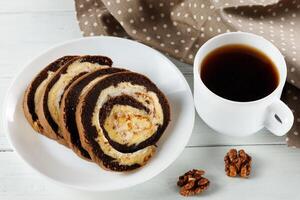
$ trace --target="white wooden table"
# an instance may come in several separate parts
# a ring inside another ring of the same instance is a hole
[[[158,176],[143,184],[127,189],[115,192],[99,193],[84,192],[62,187],[45,179],[28,166],[20,159],[9,145],[2,127],[0,131],[0,200],[13,199],[11,200],[24,199],[32,200],[40,199],[100,199],[180,199],[176,185],[177,176],[190,169],[197,168],[206,170],[206,175],[211,181],[210,189],[197,198],[204,199],[245,199],[291,199],[295,200],[300,198],[300,149],[294,149],[286,147],[283,137],[276,137],[264,131],[247,138],[233,138],[219,135],[210,129],[196,116],[195,125],[192,136],[182,155],[166,170]],[[0,105],[2,105],[4,94],[14,75],[21,70],[22,66],[33,57],[54,44],[82,36],[78,27],[74,9],[73,0],[0,0]],[[253,170],[250,179],[228,178],[224,172],[223,156],[231,147],[244,149],[253,156]],[[192,88],[192,70],[190,66],[174,61],[185,76]]]

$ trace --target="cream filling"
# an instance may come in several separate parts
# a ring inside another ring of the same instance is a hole
[[[106,68],[110,66],[108,66],[100,65],[96,63],[82,62],[82,64],[79,60],[69,65],[66,73],[61,75],[57,82],[56,82],[50,90],[48,96],[48,103],[47,101],[48,106],[51,116],[58,125],[59,121],[60,113],[60,108],[59,103],[65,90],[66,86],[68,86],[74,77],[83,72],[91,72],[98,69],[102,68]]]
[[[123,153],[116,150],[110,145],[108,141],[105,137],[102,131],[99,121],[99,113],[101,108],[106,101],[110,98],[126,94],[136,99],[144,105],[149,109],[149,114],[129,106],[114,106],[113,113],[129,115],[134,116],[135,120],[131,121],[134,123],[138,121],[137,115],[147,116],[144,124],[140,128],[145,130],[140,132],[132,130],[120,131],[124,126],[124,122],[114,128],[115,131],[109,131],[108,133],[111,138],[122,144],[137,144],[151,137],[156,130],[158,126],[163,124],[163,112],[157,96],[154,92],[148,91],[144,86],[136,85],[127,82],[123,82],[115,86],[111,86],[103,90],[97,100],[96,106],[92,117],[92,121],[93,125],[97,128],[98,134],[96,140],[99,144],[103,152],[108,155],[116,159],[120,164],[127,165],[131,165],[136,163],[142,165],[152,156],[155,151],[155,146],[153,145],[140,150],[133,153]],[[114,119],[111,126],[118,124]],[[148,126],[152,127],[149,130],[144,128]],[[119,135],[116,137],[111,137],[111,136]]]
[[[157,129],[157,124],[153,124],[153,116],[149,115],[144,110],[140,110],[136,108],[126,105],[127,106],[121,105],[115,105],[112,109],[109,115],[106,119],[104,123],[104,127],[106,130],[110,138],[113,138],[113,140],[121,144],[125,144],[129,145],[138,144],[142,142],[147,138],[151,137],[155,133]]]
[[[41,99],[42,95],[42,91],[47,83],[48,83],[53,76],[54,74],[54,72],[50,71],[48,71],[48,75],[46,79],[45,78],[39,86],[38,86],[34,95],[35,113],[36,112],[37,114],[37,111],[38,105]]]
[[[109,144],[107,140],[104,136],[103,134],[99,134],[99,135],[96,139],[102,150],[105,154],[110,156],[114,158],[120,165],[130,165],[128,166],[135,164],[143,165],[152,157],[155,152],[156,148],[154,145],[149,146],[143,149],[137,151],[133,153],[123,153],[116,150],[111,146]]]

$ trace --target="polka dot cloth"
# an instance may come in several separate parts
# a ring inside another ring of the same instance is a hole
[[[300,37],[296,34],[300,34],[300,0],[199,0],[170,0],[170,1],[158,0],[75,0],[78,22],[84,36],[109,35],[133,39],[146,44],[182,61],[191,64],[197,51],[202,44],[210,38],[224,32],[239,31],[250,32],[261,35],[276,45],[284,55],[288,66],[288,84],[283,95],[285,100],[294,111],[295,119],[294,125],[287,137],[287,143],[291,146],[300,147],[300,89],[300,44]]]

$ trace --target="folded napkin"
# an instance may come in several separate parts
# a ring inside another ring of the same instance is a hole
[[[164,0],[75,0],[78,22],[84,36],[107,35],[130,38],[141,42],[159,50],[167,55],[174,57],[184,62],[191,64],[197,51],[202,44],[212,37],[225,32],[237,31],[250,32],[261,35],[276,45],[281,51],[285,57],[288,67],[288,83],[284,91],[283,98],[284,100],[294,112],[295,120],[293,127],[286,137],[288,145],[294,147],[300,147],[300,50],[300,37],[296,35],[300,33],[300,0],[185,0],[172,0],[168,1]]]

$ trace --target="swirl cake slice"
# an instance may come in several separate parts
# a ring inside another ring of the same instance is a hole
[[[85,91],[89,88],[97,81],[105,77],[106,76],[111,74],[125,71],[124,69],[114,68],[108,68],[104,69],[100,69],[82,76],[72,83],[65,92],[62,99],[61,104],[61,111],[60,124],[61,132],[69,147],[79,156],[87,160],[91,159],[89,154],[82,146],[80,140],[79,134],[76,123],[76,115],[75,117],[76,106],[79,102],[79,98],[83,95]]]
[[[58,141],[58,142],[67,146],[67,144],[62,135],[59,126],[60,111],[61,99],[65,91],[70,85],[74,81],[84,74],[100,69],[111,67],[112,61],[110,58],[102,56],[84,56],[80,57],[76,57],[64,65],[61,69],[57,71],[51,79],[44,88],[41,95],[41,99],[38,106],[37,113],[41,124],[44,130],[44,134],[51,138],[53,138]]]
[[[49,81],[56,71],[58,70],[65,64],[72,59],[73,59],[77,56],[65,56],[58,59],[51,63],[47,66],[35,77],[27,88],[24,95],[23,102],[23,108],[24,114],[27,120],[32,127],[32,128],[38,132],[43,133],[43,128],[40,123],[40,121],[37,114],[37,105],[41,98],[41,92],[42,90]]]
[[[131,72],[122,72],[110,75],[98,81],[88,89],[86,93],[82,95],[76,109],[76,120],[82,145],[88,152],[94,162],[106,169],[117,171],[126,171],[135,169],[146,164],[155,152],[157,142],[167,127],[170,120],[170,108],[167,100],[163,93],[157,87],[157,86],[146,77],[140,74]]]

